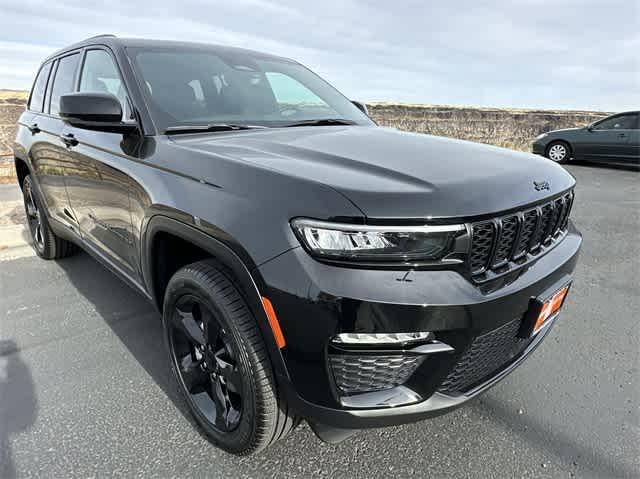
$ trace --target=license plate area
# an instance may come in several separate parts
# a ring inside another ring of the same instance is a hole
[[[529,338],[534,336],[542,330],[558,313],[562,307],[567,297],[571,284],[567,283],[549,295],[541,298],[532,298],[528,311],[522,323],[522,328],[518,335],[523,338]]]

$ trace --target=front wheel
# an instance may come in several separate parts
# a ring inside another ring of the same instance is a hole
[[[553,161],[559,163],[567,163],[570,157],[570,149],[568,145],[564,142],[560,141],[556,141],[551,143],[547,149],[546,156]]]
[[[283,399],[278,397],[271,365],[263,339],[255,319],[242,293],[224,271],[210,261],[203,261],[183,267],[171,279],[166,290],[163,309],[163,326],[173,371],[191,412],[197,423],[217,446],[231,453],[245,455],[259,451],[289,433],[297,423]]]

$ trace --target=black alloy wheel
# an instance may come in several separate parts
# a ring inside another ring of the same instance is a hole
[[[47,215],[34,184],[31,175],[27,175],[24,179],[22,184],[23,198],[27,222],[35,250],[37,255],[45,259],[56,259],[70,256],[78,251],[78,247],[73,243],[57,236],[50,227]]]
[[[185,295],[176,302],[170,323],[170,352],[184,390],[189,394],[191,402],[206,419],[220,432],[230,432],[238,427],[242,413],[243,398],[243,387],[237,362],[237,354],[232,340],[214,313],[197,296]]]
[[[275,377],[265,343],[257,321],[264,320],[255,316],[242,290],[235,281],[232,274],[213,260],[205,260],[182,267],[174,274],[166,288],[163,306],[163,327],[172,368],[190,412],[198,425],[210,440],[220,448],[237,455],[248,455],[259,451],[288,434],[297,426],[299,420],[288,407],[287,401],[278,394]]]
[[[38,204],[34,197],[33,187],[31,181],[25,181],[23,194],[24,196],[25,209],[27,221],[34,244],[37,251],[44,251],[44,238],[43,234],[44,228],[42,215],[39,209]]]

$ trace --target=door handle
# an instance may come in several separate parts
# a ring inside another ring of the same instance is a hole
[[[625,138],[627,136],[626,133],[620,133],[619,132],[618,137],[623,138]]]
[[[74,146],[78,144],[78,140],[76,139],[74,134],[70,133],[66,133],[68,134],[64,134],[60,135],[61,140],[69,147]]]
[[[33,123],[27,127],[32,134],[35,134],[40,132],[41,131],[39,128],[37,123]]]

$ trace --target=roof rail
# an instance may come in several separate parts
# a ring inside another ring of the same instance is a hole
[[[85,40],[90,40],[105,37],[110,37],[114,38],[117,36],[113,34],[100,34],[88,38]]]

